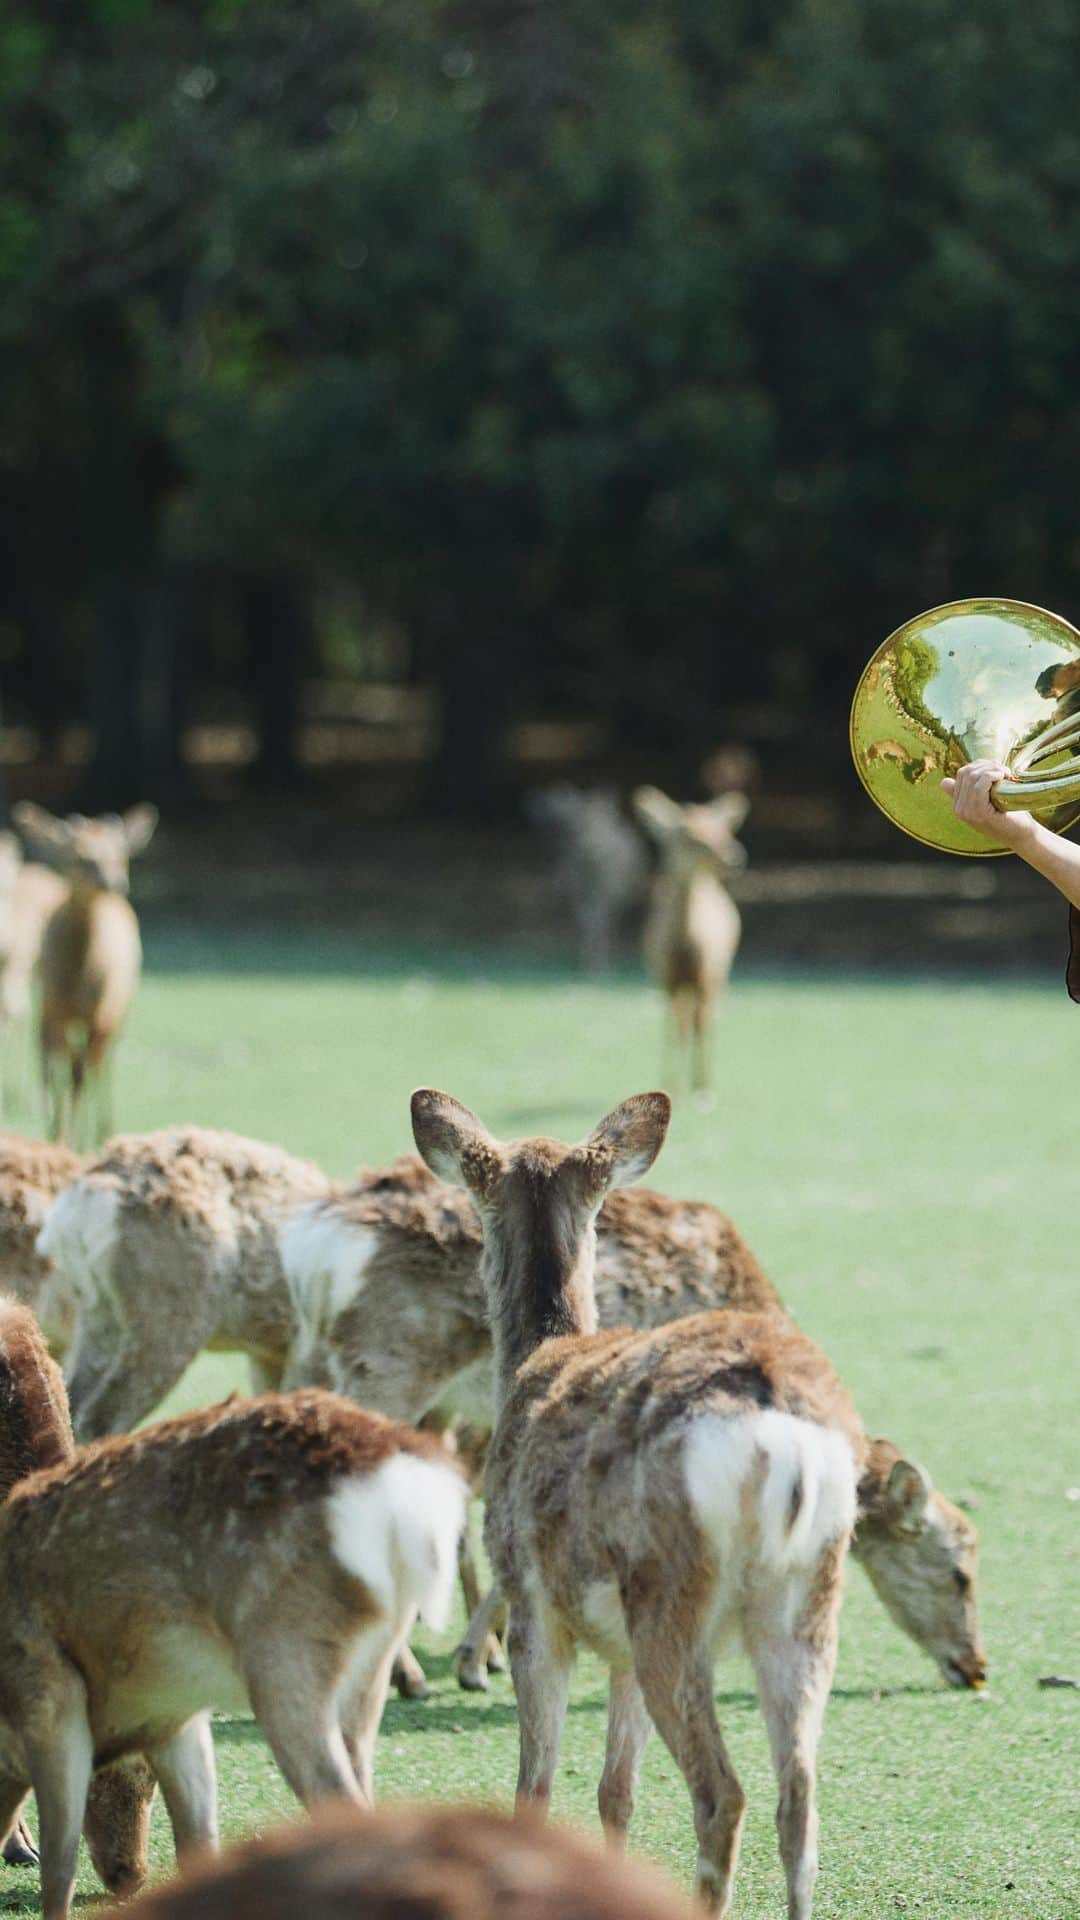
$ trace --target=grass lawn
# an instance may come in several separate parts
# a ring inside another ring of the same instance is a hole
[[[1080,1017],[1057,989],[795,977],[739,977],[718,1029],[715,1106],[706,1112],[681,1099],[654,1183],[730,1211],[801,1321],[845,1373],[871,1431],[889,1433],[926,1464],[942,1487],[971,1506],[982,1536],[982,1612],[992,1682],[986,1695],[954,1694],[887,1618],[857,1568],[850,1576],[837,1677],[821,1753],[821,1916],[1054,1920],[1080,1911],[1078,1816],[1080,1692],[1038,1689],[1040,1674],[1080,1674],[1075,1538],[1080,1521],[1076,1285],[1080,1180]],[[561,974],[439,951],[373,951],[339,934],[181,936],[160,928],[148,940],[149,971],[117,1064],[117,1118],[127,1131],[190,1119],[275,1139],[341,1175],[409,1147],[408,1091],[419,1082],[442,1086],[475,1107],[496,1133],[580,1135],[622,1096],[661,1082],[659,1008],[633,975],[595,987]],[[509,1805],[516,1769],[516,1718],[509,1681],[496,1677],[489,1699],[460,1694],[450,1674],[450,1637],[418,1644],[436,1691],[426,1706],[389,1702],[375,1762],[380,1797],[478,1798]],[[766,1742],[747,1670],[717,1668],[721,1721],[750,1801],[734,1908],[746,1920],[784,1911]],[[223,1831],[237,1837],[296,1811],[252,1722],[216,1722]],[[554,1801],[555,1816],[594,1828],[607,1699],[602,1669],[588,1656],[578,1666]],[[646,1757],[632,1844],[687,1881],[695,1854],[688,1793],[657,1738]],[[168,1404],[200,1404],[244,1379],[228,1357],[198,1362]],[[37,1911],[35,1875],[1,1871],[0,1913]],[[165,1816],[154,1810],[154,1870],[171,1866]],[[80,1893],[97,1889],[85,1865]]]

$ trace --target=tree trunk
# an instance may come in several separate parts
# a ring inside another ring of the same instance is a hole
[[[508,761],[506,733],[510,716],[513,685],[513,657],[505,635],[493,636],[466,615],[460,616],[453,639],[445,628],[427,656],[440,704],[439,738],[426,783],[427,810],[434,814],[474,818],[499,814],[507,810],[512,786],[512,770]]]
[[[299,787],[305,781],[299,753],[302,684],[311,656],[311,609],[306,587],[282,576],[265,575],[244,582],[242,593],[242,614],[247,640],[247,654],[258,735],[258,751],[249,774],[253,784],[263,788]]]
[[[143,798],[145,777],[140,702],[142,670],[141,590],[128,583],[114,581],[100,586],[97,597],[98,630],[91,661],[90,711],[95,740],[94,752],[86,778],[83,805],[91,812],[120,811]]]

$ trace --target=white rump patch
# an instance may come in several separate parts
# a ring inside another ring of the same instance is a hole
[[[685,1439],[685,1470],[689,1497],[704,1531],[716,1546],[722,1563],[749,1552],[760,1564],[781,1571],[812,1568],[825,1547],[854,1525],[857,1475],[849,1442],[841,1432],[772,1408],[739,1415],[704,1415],[694,1420]],[[759,1479],[749,1512],[744,1508],[744,1488]],[[748,1533],[747,1520],[756,1522],[753,1540]]]
[[[52,1205],[35,1243],[38,1255],[53,1262],[69,1284],[77,1300],[110,1290],[111,1259],[119,1238],[120,1195],[116,1189],[79,1180],[61,1192]]]
[[[387,1615],[396,1621],[418,1610],[428,1624],[441,1631],[448,1622],[456,1572],[458,1544],[464,1526],[468,1489],[454,1466],[400,1452],[370,1473],[350,1476],[328,1497],[329,1520],[334,1551],[343,1567],[365,1583]]]
[[[366,1284],[366,1270],[379,1245],[379,1234],[375,1228],[353,1225],[318,1201],[299,1206],[286,1220],[279,1234],[280,1256],[296,1315],[309,1336],[329,1329],[340,1314],[352,1304]]]

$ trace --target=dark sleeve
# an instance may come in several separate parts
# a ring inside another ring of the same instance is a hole
[[[1070,948],[1066,976],[1066,983],[1070,997],[1075,1002],[1080,1002],[1080,910],[1070,905],[1069,914]]]

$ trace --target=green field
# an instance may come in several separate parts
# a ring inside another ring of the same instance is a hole
[[[712,1110],[680,1100],[654,1183],[729,1211],[800,1319],[844,1372],[871,1431],[889,1433],[928,1466],[941,1487],[970,1506],[982,1534],[982,1614],[992,1682],[985,1695],[955,1694],[885,1616],[858,1569],[852,1569],[822,1753],[820,1916],[1054,1920],[1080,1911],[1078,1691],[1038,1689],[1040,1674],[1080,1674],[1075,1537],[1080,1520],[1076,1290],[1080,1017],[1056,989],[792,977],[740,977],[721,1019]],[[191,1120],[275,1139],[340,1175],[409,1148],[408,1091],[419,1082],[443,1086],[477,1109],[496,1133],[580,1135],[621,1097],[659,1082],[660,1024],[654,996],[631,975],[605,986],[458,953],[389,950],[294,930],[282,936],[151,937],[148,974],[117,1066],[117,1118],[126,1131]],[[435,1692],[426,1705],[389,1702],[375,1764],[380,1797],[480,1798],[508,1805],[516,1770],[516,1716],[508,1680],[496,1677],[490,1699],[460,1694],[449,1670],[450,1637],[419,1643]],[[750,1801],[734,1910],[746,1920],[783,1912],[767,1743],[744,1669],[720,1666],[716,1674],[722,1724]],[[217,1722],[223,1832],[237,1837],[296,1810],[252,1722]],[[583,1657],[576,1676],[554,1803],[556,1817],[594,1828],[607,1696],[600,1666]],[[687,1880],[695,1851],[687,1792],[657,1738],[647,1753],[632,1845]],[[195,1366],[169,1405],[196,1404],[243,1380],[239,1366],[218,1358]],[[0,1872],[0,1912],[36,1912],[35,1876]],[[161,1808],[154,1816],[155,1871],[172,1862]],[[81,1894],[97,1887],[84,1867]]]

